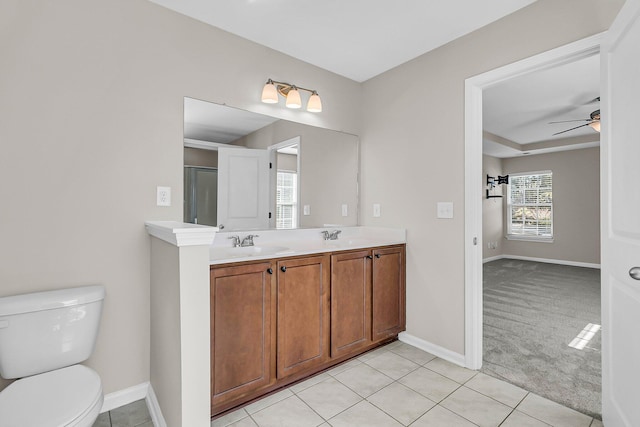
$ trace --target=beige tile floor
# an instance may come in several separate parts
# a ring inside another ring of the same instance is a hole
[[[507,427],[598,427],[603,425],[600,421],[555,403],[507,383],[477,372],[465,369],[403,343],[396,341],[301,383],[297,384],[212,421],[211,427],[288,427],[332,426],[337,427],[375,427],[379,426],[446,427],[500,426]]]
[[[154,427],[146,404],[145,400],[139,400],[123,406],[101,414],[93,425],[93,427]]]

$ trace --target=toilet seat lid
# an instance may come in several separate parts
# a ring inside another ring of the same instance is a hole
[[[2,425],[13,427],[30,427],[45,426],[60,427],[67,426],[90,410],[102,398],[102,387],[100,378],[96,372],[82,365],[75,365],[68,367],[28,377],[15,381],[0,393],[0,412],[2,416]]]

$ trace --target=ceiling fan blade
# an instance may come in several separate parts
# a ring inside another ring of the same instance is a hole
[[[579,119],[577,120],[573,120],[559,121],[549,122],[548,124],[566,123],[571,122],[582,122],[586,121],[589,122],[593,119]]]
[[[590,119],[590,123],[585,124],[575,127],[559,132],[553,134],[552,136],[558,135],[563,133],[567,132],[583,127],[588,126],[590,125],[592,121]]]

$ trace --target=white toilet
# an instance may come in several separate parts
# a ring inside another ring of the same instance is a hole
[[[96,372],[78,363],[88,359],[94,349],[98,331],[105,291],[103,286],[85,286],[80,287],[6,297],[0,298],[0,376],[6,379],[20,378],[0,392],[0,427],[91,427],[97,418],[103,403],[102,382]]]

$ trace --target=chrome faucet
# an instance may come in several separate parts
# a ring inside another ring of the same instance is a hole
[[[250,234],[248,235],[242,239],[242,241],[240,244],[241,247],[254,246],[254,241],[252,240],[256,237],[259,237],[259,235],[254,235]]]
[[[326,230],[325,230],[321,232],[323,235],[324,240],[337,240],[338,238],[338,234],[342,233],[341,232],[341,230],[334,230],[330,232]]]
[[[232,245],[233,243],[233,247],[240,247],[241,243],[240,244],[240,239],[238,235],[232,235],[234,236],[229,236],[228,239],[232,239],[233,240]]]

